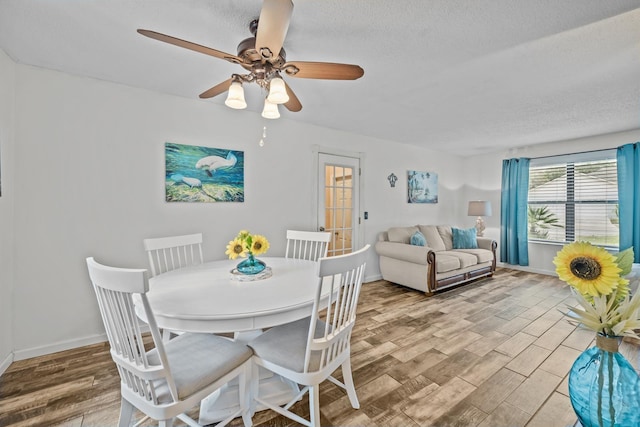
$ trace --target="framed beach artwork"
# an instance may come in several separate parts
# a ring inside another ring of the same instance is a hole
[[[410,171],[408,173],[408,203],[438,203],[438,177],[437,173],[432,172]]]
[[[244,202],[244,151],[169,143],[168,141],[165,145],[165,190],[167,202],[201,202],[205,203],[220,202]]]

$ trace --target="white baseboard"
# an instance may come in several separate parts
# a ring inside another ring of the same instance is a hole
[[[382,278],[381,274],[377,274],[377,275],[368,276],[363,279],[363,283],[367,283],[376,281],[381,280],[382,280]]]
[[[14,353],[14,360],[22,360],[30,358],[58,352],[75,348],[107,341],[106,333],[97,335],[79,338],[27,349],[17,350]]]
[[[69,340],[28,349],[18,350],[14,351],[14,360],[22,360],[34,357],[36,357],[89,345],[108,341],[106,333],[95,335]],[[141,323],[140,327],[141,333],[149,332],[148,325]]]
[[[14,355],[13,353],[9,353],[5,359],[0,364],[0,376],[6,371],[13,361],[14,359]]]
[[[496,262],[496,266],[515,270],[526,271],[524,272],[534,273],[552,276],[557,276],[557,274],[553,271],[544,270],[540,269],[532,268],[527,266],[523,266],[507,264],[500,262]]]

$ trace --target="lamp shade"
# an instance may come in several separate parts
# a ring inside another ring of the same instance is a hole
[[[286,90],[285,84],[283,79],[277,76],[271,79],[269,86],[269,90],[268,99],[271,103],[276,104],[281,104],[285,103],[289,101],[289,97]]]
[[[491,203],[488,201],[469,201],[468,210],[468,216],[483,216],[488,217],[492,215]]]
[[[280,117],[280,115],[277,104],[270,102],[268,98],[265,99],[264,107],[262,113],[262,117],[269,119],[276,119]]]
[[[225,101],[225,105],[231,108],[238,109],[243,109],[247,107],[247,105],[244,96],[244,91],[241,82],[232,82],[229,88],[227,99]]]

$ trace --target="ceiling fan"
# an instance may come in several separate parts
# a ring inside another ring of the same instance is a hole
[[[138,33],[151,38],[218,58],[241,66],[249,73],[243,74],[234,74],[228,79],[199,94],[199,98],[210,98],[229,91],[225,104],[232,108],[246,108],[247,104],[244,100],[243,83],[254,82],[267,91],[263,116],[269,118],[279,118],[277,104],[283,104],[289,111],[296,112],[302,110],[302,105],[288,84],[283,80],[281,75],[299,78],[341,80],[356,80],[364,74],[364,70],[358,65],[322,62],[293,61],[287,62],[285,51],[282,47],[288,28],[293,9],[292,0],[264,0],[259,18],[250,23],[249,27],[253,36],[240,42],[237,48],[237,55],[231,54],[150,30],[138,29]]]

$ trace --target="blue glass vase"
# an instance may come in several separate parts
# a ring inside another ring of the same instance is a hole
[[[576,359],[569,373],[569,396],[573,407],[583,427],[625,427],[640,426],[640,378],[630,363],[618,352],[618,347],[622,337],[607,337],[603,335],[596,335],[596,346],[587,349]]]
[[[262,261],[254,257],[253,253],[249,253],[247,258],[238,264],[236,268],[239,273],[250,275],[257,274],[261,272],[266,268],[266,264]]]

